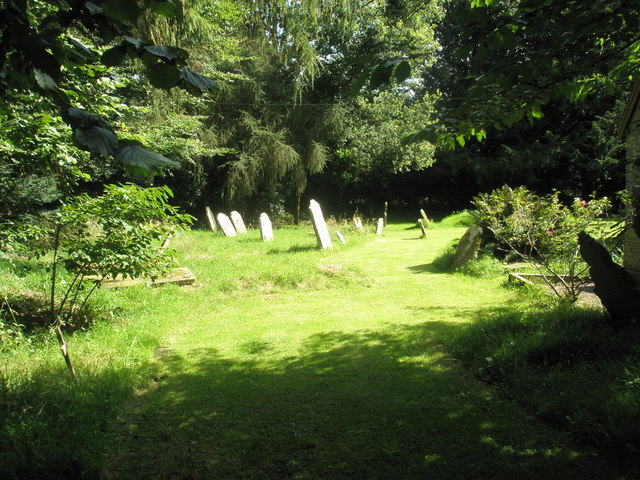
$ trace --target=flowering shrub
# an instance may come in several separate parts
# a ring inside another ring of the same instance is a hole
[[[476,223],[491,232],[495,238],[497,248],[515,254],[532,265],[542,274],[549,285],[558,295],[565,296],[576,301],[579,287],[579,276],[584,267],[578,252],[578,233],[584,230],[594,233],[598,228],[598,218],[605,214],[611,203],[606,197],[589,199],[575,198],[570,207],[560,203],[558,191],[542,197],[523,187],[512,189],[506,185],[492,192],[478,195],[473,201],[475,208]],[[557,289],[557,283],[565,288]]]

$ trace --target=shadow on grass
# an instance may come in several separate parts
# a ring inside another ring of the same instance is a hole
[[[579,442],[596,447],[634,473],[633,479],[640,474],[640,373],[640,329],[636,326],[616,331],[608,326],[601,311],[562,304],[556,307],[521,312],[505,309],[475,315],[476,320],[468,324],[453,336],[450,346],[474,373],[489,383],[498,384],[530,411],[549,423],[570,431]]]
[[[415,274],[428,273],[450,273],[435,262],[431,262],[431,263],[412,266],[405,268]]]
[[[262,342],[247,342],[242,349],[245,355],[241,360],[222,357],[214,347],[190,352],[187,358],[165,349],[153,385],[135,398],[114,439],[115,451],[104,474],[107,479],[159,478],[192,479],[226,478],[269,479],[428,479],[563,478],[599,479],[616,477],[595,458],[567,447],[562,434],[539,425],[512,404],[501,401],[463,372],[455,361],[443,354],[439,339],[451,334],[454,327],[448,323],[430,322],[415,326],[394,326],[391,333],[364,331],[350,333],[330,332],[311,336],[295,357],[273,359],[278,346]]]
[[[267,254],[277,254],[279,255],[289,253],[297,253],[320,250],[316,244],[311,245],[294,245],[288,248],[282,249],[273,248],[267,251]]]

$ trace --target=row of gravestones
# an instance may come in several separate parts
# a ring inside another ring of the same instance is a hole
[[[216,231],[216,219],[218,224],[226,237],[231,237],[236,236],[239,234],[246,234],[247,230],[241,215],[237,211],[233,211],[230,213],[230,217],[223,213],[218,213],[215,218],[211,209],[207,206],[205,209],[209,225],[212,231]],[[262,213],[259,218],[261,236],[263,241],[269,241],[273,240],[273,231],[271,221],[266,213]]]
[[[231,237],[248,232],[241,216],[237,211],[231,211],[230,217],[223,213],[219,213],[214,217],[212,210],[207,206],[205,209],[206,214],[211,230],[215,231],[218,224],[226,237]],[[319,247],[323,249],[332,248],[331,238],[319,204],[315,200],[311,200],[309,208],[311,215],[314,228]],[[261,236],[263,241],[268,241],[273,240],[273,230],[271,221],[266,213],[262,213],[259,218]],[[377,225],[376,233],[381,236],[384,223],[384,219],[380,218]],[[356,229],[361,230],[363,229],[362,221],[359,217],[355,217],[354,222]],[[346,243],[344,236],[337,230],[336,235],[342,244]]]
[[[206,214],[212,231],[216,231],[216,219],[226,237],[231,237],[248,232],[241,216],[237,211],[232,211],[230,215],[231,219],[224,213],[219,213],[215,218],[210,208],[206,207]],[[319,247],[323,249],[332,248],[331,238],[319,204],[315,200],[311,200],[309,208],[315,232]],[[472,244],[478,244],[471,248],[471,252],[462,252],[462,250],[469,250],[465,235],[461,241],[455,255],[455,264],[463,264],[475,255],[479,246],[479,237],[479,232],[473,232],[473,239]],[[266,213],[262,213],[259,218],[262,241],[273,241],[273,231],[271,221]],[[427,237],[426,227],[430,222],[424,210],[420,210],[422,218],[418,220],[422,233],[423,238]],[[377,223],[376,234],[381,235],[385,223],[385,218],[379,218]],[[354,222],[356,229],[363,230],[362,220],[358,217],[354,217]],[[337,231],[336,235],[343,245],[346,241],[341,233]]]
[[[309,208],[311,215],[315,233],[318,241],[318,246],[323,249],[332,248],[332,242],[322,212],[320,205],[315,200],[311,200]],[[385,222],[384,218],[379,218],[377,223],[376,232],[377,235],[381,235]],[[354,217],[354,223],[357,230],[363,230],[362,220],[358,217]],[[343,236],[339,231],[336,231],[336,235],[343,245],[346,241]]]

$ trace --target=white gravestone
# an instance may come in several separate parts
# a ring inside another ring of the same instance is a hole
[[[422,238],[426,238],[427,236],[427,232],[422,219],[418,219],[419,226],[421,230],[422,234]]]
[[[246,234],[247,232],[245,225],[241,216],[237,211],[232,211],[230,214],[234,227],[238,234]]]
[[[273,236],[272,224],[267,214],[265,213],[261,213],[259,219],[260,228],[261,236],[263,242],[272,241],[274,237]]]
[[[384,224],[384,220],[383,218],[379,218],[378,220],[376,232],[376,235],[382,235],[383,228]]]
[[[315,200],[311,200],[309,208],[312,216],[312,220],[319,246],[323,249],[332,248],[332,244],[328,230],[319,204]]]
[[[216,229],[216,224],[215,219],[213,213],[209,207],[207,206],[205,209],[206,214],[209,224],[211,231],[215,231]]]
[[[356,216],[353,220],[354,220],[354,224],[356,229],[358,230],[362,230],[363,228],[363,226],[361,218]]]
[[[217,220],[226,237],[236,236],[237,234],[236,230],[227,215],[223,213],[219,213],[217,216]]]
[[[342,244],[346,244],[346,241],[344,237],[341,233],[342,232],[336,231],[336,235],[338,239],[339,239]]]

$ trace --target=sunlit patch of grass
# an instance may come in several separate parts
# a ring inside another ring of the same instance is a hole
[[[463,210],[449,215],[438,222],[432,222],[433,226],[437,228],[446,228],[465,227],[469,227],[475,224],[475,220],[471,211],[467,210]]]

